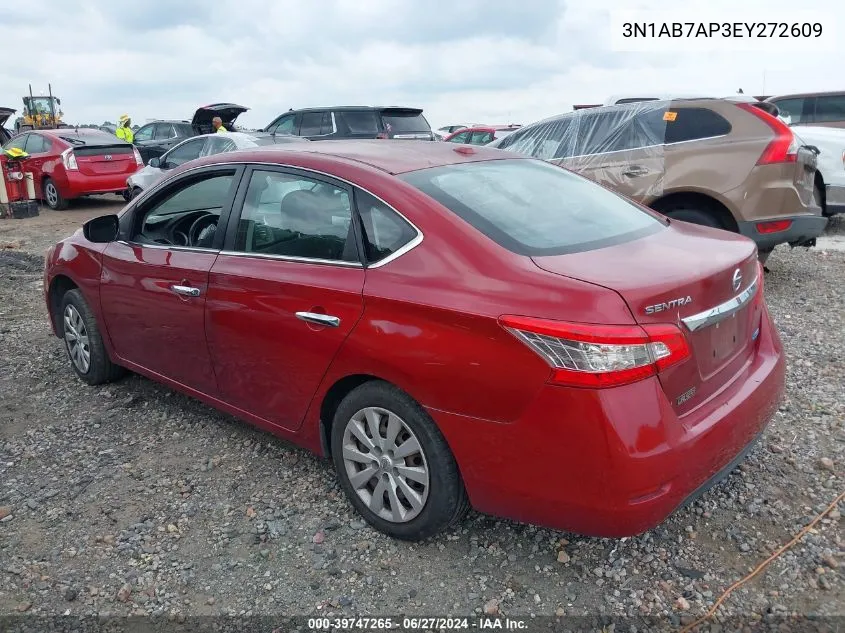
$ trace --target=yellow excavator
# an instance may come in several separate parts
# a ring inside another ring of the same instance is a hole
[[[53,95],[51,85],[48,83],[48,96],[35,96],[32,92],[32,85],[29,86],[29,96],[23,96],[23,109],[22,116],[17,119],[15,126],[17,132],[35,129],[53,129],[61,127],[66,127],[62,122],[61,100]]]

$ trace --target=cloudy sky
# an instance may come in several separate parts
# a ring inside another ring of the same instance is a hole
[[[0,42],[14,43],[13,54],[0,68],[0,105],[19,107],[28,84],[45,92],[49,81],[62,102],[66,122],[77,123],[112,121],[126,111],[139,123],[151,118],[189,118],[198,104],[230,100],[252,108],[238,123],[260,128],[287,108],[345,104],[415,105],[423,108],[432,125],[471,123],[526,123],[570,109],[573,103],[601,101],[610,94],[645,92],[677,92],[728,95],[741,87],[748,95],[843,89],[843,50],[815,50],[810,42],[758,51],[715,50],[634,52],[614,50],[610,31],[615,10],[651,9],[667,20],[687,19],[695,3],[663,0],[240,0],[232,4],[192,0],[40,0],[36,2],[0,0]],[[720,19],[733,19],[730,8],[742,5],[742,19],[789,19],[798,3],[775,0],[745,0],[718,6]],[[840,0],[815,0],[809,19],[822,21],[826,37],[845,24],[845,3]],[[714,2],[698,4],[713,13]]]

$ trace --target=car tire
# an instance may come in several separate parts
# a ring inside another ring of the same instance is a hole
[[[61,334],[65,343],[65,348],[72,367],[79,378],[90,385],[98,385],[114,381],[124,375],[126,370],[112,362],[106,350],[94,315],[79,289],[73,289],[65,293],[61,302],[61,312],[58,316]]]
[[[43,198],[48,207],[54,210],[62,210],[67,208],[68,204],[67,200],[62,195],[55,183],[51,178],[45,178],[43,185]]]
[[[717,217],[708,211],[692,207],[681,206],[671,208],[660,211],[670,218],[682,221],[725,230],[724,226]]]
[[[425,410],[407,394],[394,386],[382,381],[371,381],[356,388],[343,399],[334,417],[331,433],[332,457],[341,487],[354,507],[372,527],[392,537],[413,541],[425,539],[457,523],[467,511],[469,504],[456,461],[440,431]]]

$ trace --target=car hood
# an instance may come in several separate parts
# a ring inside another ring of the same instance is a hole
[[[0,107],[0,126],[4,126],[7,121],[16,111],[15,109],[4,107]]]
[[[250,108],[231,103],[218,103],[200,107],[196,111],[193,116],[191,123],[195,131],[199,134],[210,133],[211,122],[214,117],[220,117],[224,124],[232,124],[238,116]]]

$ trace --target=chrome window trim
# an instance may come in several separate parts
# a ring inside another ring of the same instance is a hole
[[[755,279],[747,288],[737,295],[730,299],[708,310],[681,319],[690,331],[693,332],[715,324],[725,319],[740,310],[752,300],[756,293],[758,288],[758,280]]]
[[[596,156],[603,156],[626,152],[635,152],[644,149],[649,149],[661,147],[672,147],[683,144],[692,143],[727,137],[729,134],[718,135],[680,141],[669,143],[662,143],[644,146],[628,149],[617,150],[606,152],[600,152],[570,156],[559,158],[542,159],[547,161],[558,160],[568,160]],[[532,156],[534,159],[539,157]]]
[[[362,264],[358,261],[354,262],[349,262],[341,260],[328,260],[324,259],[282,255],[252,252],[247,252],[224,250],[219,255],[263,259],[267,259],[296,262],[338,266],[348,268],[363,268]]]
[[[147,243],[135,242],[127,240],[117,240],[116,243],[131,247],[151,248],[158,250],[170,250],[186,252],[211,253],[220,253],[219,249],[195,247],[175,245],[151,244]]]
[[[390,255],[372,264],[366,265],[367,269],[378,268],[382,267],[404,255],[418,246],[424,241],[424,233],[403,214],[381,197],[364,187],[336,175],[305,167],[285,163],[253,162],[215,162],[190,168],[178,174],[175,178],[180,178],[184,175],[199,170],[224,167],[231,167],[236,170],[240,167],[268,167],[292,169],[315,174],[341,182],[351,187],[357,188],[372,196],[408,223],[416,233],[415,237]],[[296,258],[285,256],[251,253],[243,253],[235,251],[220,251],[220,254],[299,261],[305,263],[319,263],[325,265],[336,265],[349,268],[350,264],[364,268],[360,262],[348,262],[302,258]],[[147,198],[167,184],[160,179],[130,203],[123,213],[132,211]],[[194,247],[170,247],[162,245],[156,245],[163,248],[171,248],[190,249]],[[197,249],[206,252],[212,249]],[[149,246],[145,244],[138,244],[142,246]]]

